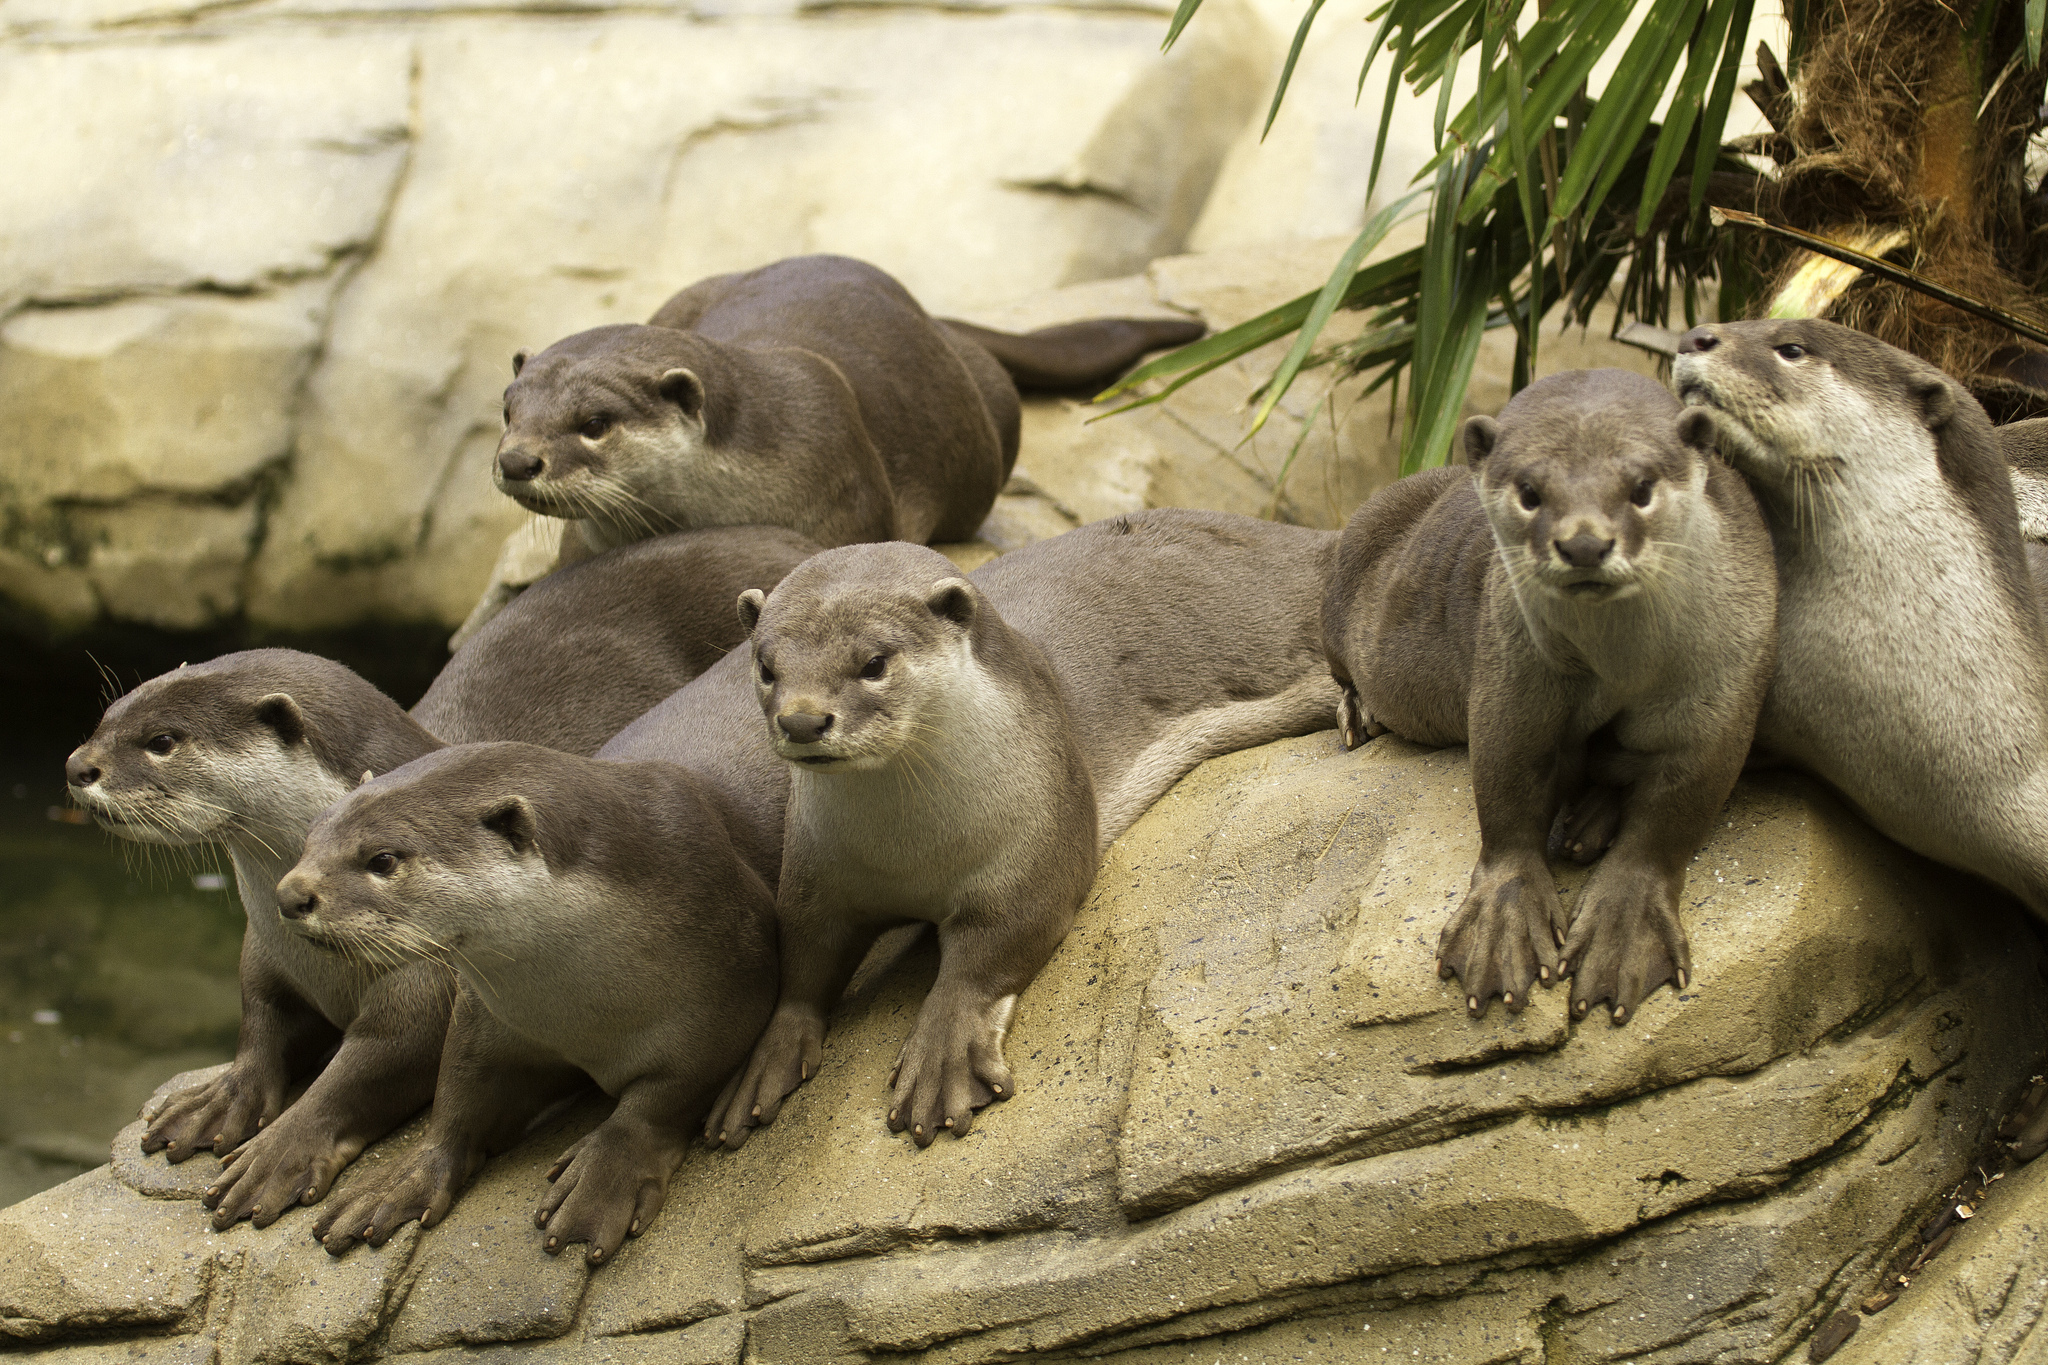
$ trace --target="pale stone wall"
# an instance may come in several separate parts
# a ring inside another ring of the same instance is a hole
[[[1208,0],[1201,23],[1162,57],[1166,1],[994,5],[405,3],[6,0],[0,7],[0,118],[10,150],[0,185],[0,599],[55,631],[112,619],[186,630],[225,622],[315,630],[380,619],[460,622],[519,513],[487,481],[511,351],[601,323],[640,319],[689,280],[810,250],[841,251],[882,264],[937,311],[979,308],[1071,281],[1127,274],[1186,243],[1227,150],[1270,84],[1275,43],[1245,0]]]

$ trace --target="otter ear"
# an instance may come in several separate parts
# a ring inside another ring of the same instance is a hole
[[[1714,454],[1718,449],[1718,427],[1710,409],[1698,406],[1685,408],[1677,419],[1676,434],[1681,442],[1701,454]]]
[[[1464,423],[1461,434],[1467,465],[1475,469],[1492,453],[1498,439],[1498,424],[1494,419],[1483,416],[1473,416]]]
[[[765,603],[765,595],[760,589],[747,589],[738,595],[737,604],[738,619],[747,633],[751,635],[757,626]]]
[[[935,616],[948,620],[964,628],[972,623],[977,607],[977,599],[974,588],[965,579],[950,576],[933,584],[926,598],[926,603]]]
[[[512,361],[512,368],[515,379],[519,376],[531,353],[523,348],[515,351]]]
[[[533,808],[525,798],[515,795],[505,799],[485,812],[481,819],[482,826],[498,834],[506,840],[515,852],[522,853],[532,850],[537,840],[537,824]]]
[[[292,697],[283,693],[272,693],[259,698],[255,704],[255,714],[258,721],[275,731],[281,744],[288,747],[299,743],[306,735],[306,723],[302,712]]]
[[[375,777],[374,772],[367,768],[362,774],[357,786],[365,785]]]
[[[1953,417],[1955,410],[1954,394],[1948,382],[1939,375],[1918,375],[1908,381],[1909,391],[1920,405],[1923,423],[1929,430],[1938,430]]]
[[[676,368],[663,372],[656,386],[663,398],[675,403],[681,408],[685,416],[693,420],[701,419],[705,404],[705,391],[701,380],[689,369]]]

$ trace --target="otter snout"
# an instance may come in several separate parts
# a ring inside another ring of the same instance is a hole
[[[514,482],[529,482],[540,475],[545,469],[545,461],[540,457],[518,448],[506,448],[499,451],[497,458],[498,469],[503,480]]]
[[[311,878],[295,871],[286,875],[276,888],[279,914],[287,920],[303,921],[318,909],[319,900]]]
[[[1600,567],[1606,560],[1617,541],[1612,537],[1602,538],[1590,532],[1581,531],[1567,539],[1553,541],[1553,548],[1561,559],[1573,568],[1586,569]]]
[[[792,742],[800,744],[818,743],[832,726],[835,717],[831,714],[790,711],[778,714],[776,724],[780,731]]]
[[[65,764],[65,773],[68,785],[75,788],[89,788],[98,782],[102,775],[102,769],[91,761],[87,755],[85,746],[81,746],[70,755]]]

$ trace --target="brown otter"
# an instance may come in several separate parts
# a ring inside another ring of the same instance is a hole
[[[1417,473],[1374,495],[1348,523],[1322,615],[1331,671],[1346,693],[1341,718],[1347,744],[1384,729],[1425,744],[1469,743],[1482,846],[1469,893],[1441,934],[1440,971],[1460,978],[1475,1017],[1497,993],[1511,1011],[1525,1006],[1532,981],[1572,973],[1575,1014],[1606,1000],[1619,1024],[1664,980],[1686,984],[1691,966],[1678,904],[1687,865],[1733,786],[1749,746],[1773,661],[1773,568],[1765,525],[1743,482],[1713,456],[1711,419],[1687,412],[1655,382],[1621,370],[1554,375],[1525,388],[1495,420],[1469,418],[1461,436],[1469,466]],[[1559,809],[1577,802],[1574,843],[1613,847],[1580,894],[1569,935],[1544,853]]]
[[[315,1222],[314,1233],[334,1255],[363,1239],[379,1246],[403,1222],[436,1223],[487,1156],[513,1142],[538,1111],[590,1078],[619,1101],[610,1117],[562,1155],[548,1174],[554,1183],[535,1216],[550,1252],[580,1241],[595,1265],[653,1220],[689,1138],[728,1073],[742,1061],[774,1002],[775,959],[772,893],[735,848],[733,812],[713,784],[674,764],[600,762],[523,744],[497,743],[448,747],[361,786],[325,812],[308,833],[303,857],[276,889],[283,924],[325,954],[426,960],[461,977],[427,1135],[405,1159],[350,1185]]]
[[[1014,1001],[1058,944],[1088,888],[1100,849],[1201,758],[1325,726],[1335,693],[1323,671],[1313,617],[1336,537],[1223,514],[1159,510],[1096,524],[1008,555],[963,579],[937,554],[904,544],[845,547],[807,561],[770,595],[745,594],[761,701],[777,751],[790,761],[790,795],[778,913],[785,951],[781,998],[772,1024],[707,1121],[706,1137],[736,1147],[818,1068],[827,1012],[882,928],[920,918],[939,926],[941,971],[899,1060],[888,1121],[924,1146],[945,1129],[964,1135],[976,1109],[1015,1090],[1001,1044]]]
[[[264,1227],[292,1206],[320,1200],[343,1165],[429,1100],[453,988],[452,978],[430,962],[387,971],[387,964],[321,954],[281,928],[272,888],[298,858],[305,831],[320,811],[372,772],[386,772],[438,747],[438,742],[381,692],[338,663],[289,650],[255,650],[180,668],[140,686],[111,705],[93,735],[69,757],[65,772],[74,800],[123,839],[173,845],[217,841],[229,849],[247,922],[240,967],[243,1015],[234,1061],[218,1080],[172,1097],[151,1119],[141,1146],[177,1162],[208,1148],[230,1163],[204,1198],[219,1228],[246,1216]],[[289,1086],[311,1077],[305,1095],[286,1109]]]
[[[668,301],[644,326],[606,326],[575,334],[531,357],[516,355],[495,471],[498,487],[530,510],[576,521],[563,540],[561,563],[663,530],[746,523],[786,525],[827,546],[875,540],[965,540],[974,535],[1015,463],[1019,424],[1017,387],[983,342],[1002,346],[1022,372],[1067,386],[1111,376],[1148,349],[1200,336],[1199,323],[1143,320],[1073,324],[1024,338],[934,321],[890,275],[843,256],[806,256],[693,284]]]
[[[769,525],[674,532],[612,550],[545,578],[478,629],[451,658],[412,712],[413,718],[447,743],[515,739],[578,754],[591,754],[622,728],[717,661],[745,637],[729,607],[734,595],[748,587],[768,588],[820,547],[795,532]]]
[[[1759,726],[1759,744],[1828,780],[1882,832],[1924,855],[1988,878],[2048,918],[2048,635],[2036,606],[2005,456],[1984,412],[1966,389],[1923,360],[1845,327],[1815,320],[1763,320],[1695,328],[1682,338],[1673,376],[1684,399],[1711,408],[1723,452],[1755,489],[1769,519],[1781,579],[1779,665]]]

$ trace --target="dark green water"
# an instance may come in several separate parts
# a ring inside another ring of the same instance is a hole
[[[0,1205],[9,1204],[106,1161],[109,1141],[161,1081],[178,1071],[226,1060],[232,1053],[240,1013],[235,973],[243,918],[223,857],[210,850],[147,850],[120,842],[98,828],[50,819],[69,812],[61,775],[63,744],[52,762],[47,741],[0,757]]]

